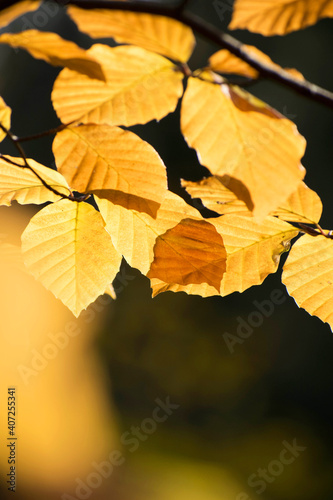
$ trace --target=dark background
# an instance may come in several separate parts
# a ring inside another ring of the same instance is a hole
[[[298,308],[281,283],[281,271],[266,279],[263,285],[223,298],[203,298],[168,292],[152,299],[148,280],[136,271],[126,267],[128,286],[117,280],[118,298],[103,313],[105,321],[98,340],[98,347],[112,384],[112,395],[119,413],[120,428],[125,430],[151,413],[155,398],[169,398],[181,407],[156,434],[144,444],[144,453],[167,456],[171,462],[181,459],[206,462],[229,471],[251,498],[257,498],[247,483],[249,475],[279,456],[284,439],[291,443],[293,439],[307,448],[298,459],[260,495],[265,500],[317,499],[330,500],[333,494],[332,460],[333,456],[332,410],[333,380],[333,338],[329,326]],[[333,229],[332,204],[332,110],[300,96],[272,81],[260,81],[247,89],[280,111],[291,116],[308,143],[303,163],[307,170],[305,182],[321,196],[324,207],[321,227]],[[19,136],[28,135],[57,126],[59,122],[50,102],[50,92],[59,69],[33,59],[27,53],[0,46],[0,94],[13,110],[12,131]],[[333,20],[321,20],[317,25],[282,37],[265,37],[244,31],[231,33],[243,42],[257,46],[283,67],[296,67],[308,80],[333,91],[332,51],[333,41]],[[157,123],[131,128],[154,146],[168,167],[169,187],[181,194],[179,179],[199,180],[207,171],[198,164],[195,153],[187,147],[179,131],[179,110]],[[253,302],[266,300],[274,289],[281,289],[286,298],[252,335],[230,353],[224,339],[224,333],[236,334],[239,316],[245,321],[256,308]],[[92,44],[61,11],[45,25],[36,28],[55,32],[87,48]],[[193,0],[187,7],[222,30],[226,30],[230,17],[230,11],[219,17],[217,2]],[[51,137],[24,144],[28,156],[52,167]],[[209,56],[219,48],[198,37],[196,50],[189,63],[191,69],[204,66]],[[1,152],[14,152],[5,141]],[[12,31],[22,29],[19,20],[11,26]]]

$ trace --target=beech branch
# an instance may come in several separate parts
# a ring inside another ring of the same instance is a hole
[[[244,46],[240,41],[228,34],[221,31],[213,25],[185,9],[189,0],[181,1],[176,5],[167,6],[154,2],[145,2],[134,0],[121,1],[113,0],[50,0],[60,6],[73,5],[87,9],[91,9],[102,8],[110,10],[118,10],[147,13],[169,17],[177,20],[190,27],[198,34],[222,48],[229,50],[230,52],[244,61],[259,72],[261,76],[276,82],[291,89],[297,93],[315,101],[324,104],[333,109],[333,93],[305,80],[301,81],[296,79],[282,69],[275,68],[264,63],[248,53],[244,50]],[[3,0],[1,4],[0,10],[14,4],[19,0]]]

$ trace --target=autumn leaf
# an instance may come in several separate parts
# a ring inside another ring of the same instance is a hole
[[[49,201],[57,201],[60,197],[45,187],[35,174],[27,168],[23,168],[24,162],[22,158],[6,156],[6,158],[23,167],[9,163],[0,157],[0,205],[4,205],[9,206],[13,200],[21,204],[42,204]],[[33,170],[38,173],[43,180],[50,186],[62,194],[66,195],[70,195],[70,189],[64,177],[58,172],[42,165],[32,159],[28,158],[27,161]]]
[[[0,96],[0,123],[8,130],[10,129],[11,119],[11,108],[7,106],[3,99]],[[1,128],[0,131],[0,142],[6,137],[6,133]]]
[[[319,222],[323,209],[321,200],[317,193],[309,188],[304,182],[300,182],[298,189],[272,214],[283,220],[293,222],[315,224]]]
[[[0,12],[0,28],[8,25],[14,20],[22,15],[35,10],[38,9],[41,3],[41,0],[23,0],[5,9]]]
[[[193,199],[199,198],[205,207],[221,215],[224,215],[230,213],[234,214],[236,213],[244,215],[252,215],[252,212],[247,207],[244,201],[238,199],[236,195],[223,184],[223,178],[219,176],[212,176],[196,182],[181,180],[181,185],[183,186]]]
[[[111,127],[107,125],[82,125],[77,127],[69,127],[57,134],[53,143],[53,151],[59,171],[64,175],[71,187],[77,191],[87,193],[93,193],[102,198],[108,199],[127,208],[146,212],[154,216],[164,198],[167,187],[166,169],[161,159],[152,146],[133,133],[117,127]]]
[[[66,68],[62,70],[55,82],[52,94],[52,102],[58,116],[64,123],[79,121],[83,123],[90,123],[127,126],[146,123],[154,119],[159,120],[175,109],[183,91],[182,79],[183,75],[170,61],[163,57],[139,47],[131,46],[122,46],[113,48],[97,44],[87,51],[88,55],[99,62],[106,78],[105,82],[89,78]]]
[[[59,66],[66,67],[77,72],[85,74],[91,78],[104,80],[105,78],[100,64],[91,57],[88,56],[86,51],[82,49],[72,42],[64,39],[55,33],[47,32],[43,32],[36,30],[28,30],[18,33],[5,33],[0,35],[0,44],[7,44],[14,48],[19,48],[27,50],[34,58],[41,59],[54,66]]]
[[[91,206],[86,203],[80,203],[67,200],[62,200],[44,208],[32,218],[22,236],[22,248],[25,264],[34,277],[38,280],[69,308],[76,316],[101,294],[103,294],[118,272],[121,261],[121,256],[114,248],[109,235],[104,227],[104,222],[100,214]]]
[[[99,209],[106,223],[106,229],[110,233],[113,244],[131,266],[138,269],[145,275],[149,272],[150,265],[154,258],[154,245],[157,237],[175,226],[184,219],[190,217],[194,219],[202,220],[200,213],[189,205],[179,196],[169,191],[167,191],[164,199],[154,218],[145,213],[140,212],[133,210],[128,210],[107,200],[96,198]]]
[[[81,31],[89,35],[93,38],[104,38],[109,37],[113,38],[116,42],[130,44],[139,46],[151,51],[159,53],[176,61],[185,62],[189,59],[195,44],[195,38],[191,29],[176,20],[162,16],[143,13],[138,13],[126,11],[112,11],[105,9],[98,9],[88,10],[73,6],[68,6],[67,10],[70,16],[78,26]]]
[[[212,55],[209,59],[209,67],[214,71],[226,74],[238,74],[242,76],[255,79],[259,77],[259,72],[247,63],[230,52],[226,49],[222,49]],[[242,49],[251,56],[264,65],[280,71],[285,71],[295,78],[300,80],[304,80],[303,75],[295,69],[283,69],[272,61],[269,56],[253,46],[243,44]]]
[[[305,309],[310,314],[318,317],[323,321],[328,323],[333,330],[333,240],[320,235],[315,237],[306,234],[297,240],[290,252],[287,260],[283,268],[282,281],[285,285],[289,294],[294,298],[298,306]]]
[[[243,200],[258,220],[262,220],[268,214],[286,200],[304,177],[305,171],[300,162],[305,150],[305,140],[297,131],[296,125],[259,100],[237,87],[212,83],[194,78],[190,78],[183,100],[181,112],[181,128],[187,143],[197,151],[200,162],[210,170],[212,174],[222,176],[227,187]]]
[[[162,279],[155,279],[148,274],[151,278],[151,284],[154,296],[162,292],[168,291],[179,292],[183,291],[189,294],[200,295],[206,297],[218,294],[224,296],[237,291],[242,292],[254,285],[260,285],[269,274],[276,272],[281,254],[289,249],[290,240],[299,234],[297,230],[291,225],[272,217],[267,217],[264,222],[258,223],[251,217],[239,215],[226,215],[222,217],[205,219],[206,221],[215,226],[217,233],[222,236],[227,258],[226,263],[226,269],[223,275],[221,284],[218,291],[210,285],[200,286],[193,284],[186,285],[172,283]]]
[[[237,291],[242,292],[252,286],[261,284],[267,276],[277,270],[281,254],[289,249],[291,239],[297,236],[298,232],[292,225],[273,217],[267,217],[263,222],[259,223],[247,216],[239,215],[226,215],[209,221],[214,225],[218,233],[222,235],[227,254],[227,267],[221,285],[221,295],[224,296]]]
[[[201,220],[185,219],[176,226],[157,238],[154,249],[154,260],[147,275],[150,278],[156,278],[168,283],[182,285],[199,284],[206,283],[219,291],[222,278],[226,268],[226,253],[222,237],[216,230],[214,226],[207,221]]]
[[[223,178],[218,176],[212,176],[197,182],[182,181],[182,185],[193,198],[200,198],[204,206],[220,215],[233,214],[251,215],[244,202],[238,199],[235,194],[226,187],[223,183]],[[270,214],[278,217],[282,220],[293,222],[316,224],[320,219],[322,211],[322,204],[320,198],[315,191],[311,190],[304,182],[301,182],[298,187],[281,206]]]
[[[277,35],[283,35],[292,31],[298,30],[314,24],[321,18],[326,17],[333,17],[333,0],[262,0],[259,2],[256,0],[236,0],[234,6],[233,17],[228,29],[246,29],[266,36]]]

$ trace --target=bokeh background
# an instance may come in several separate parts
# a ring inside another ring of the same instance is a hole
[[[203,298],[168,292],[152,299],[148,280],[125,264],[116,281],[117,301],[103,297],[77,320],[48,292],[25,274],[4,251],[1,256],[0,305],[0,375],[1,397],[0,481],[1,493],[7,499],[6,399],[8,386],[15,385],[17,389],[18,470],[16,499],[90,498],[94,500],[162,500],[191,498],[197,500],[299,500],[331,500],[333,493],[333,405],[333,337],[329,327],[298,308],[281,283],[281,273],[268,277],[262,286],[223,298]],[[332,111],[272,82],[260,81],[247,89],[291,118],[309,142],[303,163],[307,170],[306,183],[321,196],[324,207],[322,227],[332,228]],[[20,137],[56,127],[59,123],[50,101],[51,86],[60,70],[32,58],[25,52],[0,45],[0,94],[13,110],[12,131]],[[296,67],[307,79],[333,91],[332,51],[333,41],[333,20],[322,20],[316,25],[283,37],[264,37],[244,31],[232,32],[243,42],[255,45],[283,67]],[[179,179],[199,180],[207,173],[179,134],[179,110],[162,120],[131,129],[155,147],[168,167],[169,188],[184,196]],[[23,27],[54,31],[88,49],[93,40],[80,33],[61,8],[56,8],[51,15],[35,17],[31,14],[11,25],[11,31],[20,31]],[[257,307],[254,302],[268,300],[273,290],[280,290],[285,299],[242,343],[236,344],[232,353],[225,340],[225,333],[236,335],[240,317],[245,323]],[[14,206],[0,209],[0,233],[3,241],[18,246],[21,233],[36,208]],[[225,31],[231,16],[231,1],[191,0],[186,7]],[[55,165],[51,150],[52,136],[24,144],[27,155],[46,165]],[[191,69],[202,67],[217,47],[200,38],[190,64]],[[164,422],[147,423],[157,406],[156,399],[165,403],[168,399],[176,407]],[[295,453],[295,460],[281,467],[280,452],[294,441],[304,449]],[[98,476],[95,464],[110,461],[110,454],[116,451],[120,464]],[[258,482],[259,469],[266,469],[271,481]],[[6,141],[1,144],[1,152],[17,155]],[[141,434],[132,439],[137,426],[141,427]]]

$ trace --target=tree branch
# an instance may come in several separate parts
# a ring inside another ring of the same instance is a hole
[[[0,154],[0,158],[1,158],[11,164],[19,167],[28,169],[39,179],[43,186],[61,198],[65,198],[71,200],[71,201],[76,200],[72,194],[68,195],[61,193],[47,183],[29,164],[25,153],[22,147],[17,140],[18,138],[12,134],[9,130],[0,123],[0,129],[5,133],[8,138],[14,145],[23,160],[24,164],[21,165],[11,160],[4,155]]]
[[[235,55],[247,63],[259,72],[261,76],[277,82],[291,89],[299,94],[333,108],[333,93],[318,86],[306,80],[302,81],[294,78],[288,73],[281,69],[267,65],[257,59],[245,51],[241,42],[228,34],[222,32],[213,25],[207,22],[190,12],[184,10],[188,1],[181,1],[177,5],[167,6],[153,2],[145,2],[134,0],[121,1],[115,0],[50,0],[61,6],[72,5],[87,9],[103,8],[110,10],[118,10],[147,13],[169,17],[177,20],[190,27],[197,33],[221,47],[228,50]],[[0,10],[14,4],[19,0],[3,0]]]

